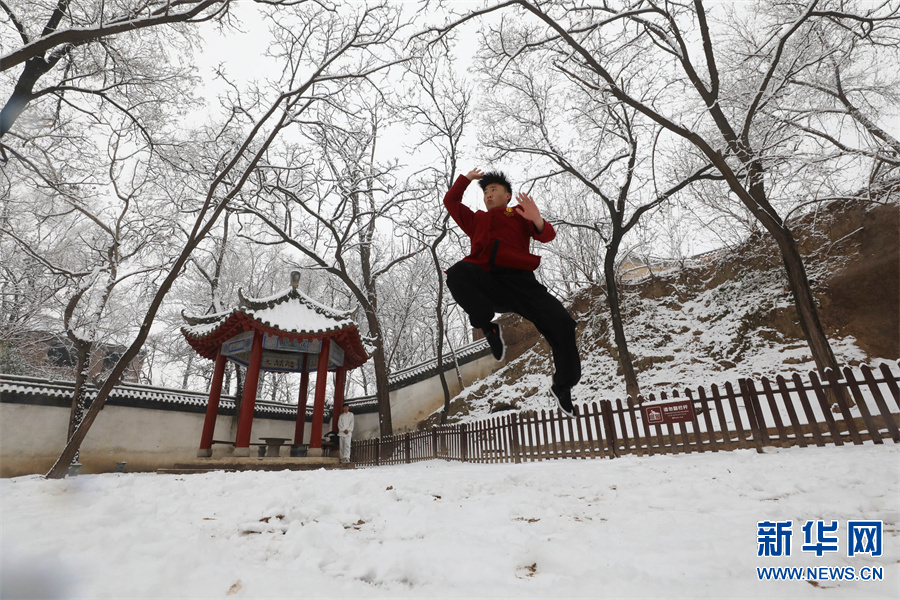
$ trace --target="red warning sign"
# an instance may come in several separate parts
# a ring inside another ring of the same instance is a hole
[[[688,400],[676,401],[642,406],[644,422],[648,425],[662,425],[683,422],[688,422],[693,420],[694,414],[692,402]]]

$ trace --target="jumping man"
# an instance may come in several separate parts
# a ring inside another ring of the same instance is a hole
[[[511,185],[503,173],[495,172],[483,173],[477,168],[459,177],[445,196],[444,204],[450,215],[471,241],[470,254],[447,270],[447,285],[456,301],[468,315],[472,326],[482,330],[496,360],[504,360],[505,346],[500,326],[492,321],[496,313],[513,312],[532,322],[551,346],[555,367],[551,392],[563,413],[573,416],[571,389],[581,377],[581,365],[575,337],[575,322],[562,304],[535,277],[534,270],[539,266],[540,257],[529,252],[531,238],[543,243],[552,241],[556,234],[551,224],[543,219],[532,197],[520,192],[517,197],[518,206],[508,207],[512,194]],[[477,180],[484,193],[485,211],[474,212],[462,204],[462,195],[472,180]]]

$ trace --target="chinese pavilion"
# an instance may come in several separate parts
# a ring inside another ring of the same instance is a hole
[[[241,401],[233,455],[240,458],[248,455],[260,371],[300,372],[301,376],[294,444],[303,444],[310,371],[317,373],[310,438],[310,455],[321,449],[327,375],[329,371],[336,373],[332,429],[336,431],[337,418],[342,409],[344,385],[347,371],[361,366],[368,358],[355,324],[347,313],[324,306],[312,300],[298,290],[300,272],[294,271],[291,275],[291,288],[272,297],[260,299],[246,298],[239,290],[239,305],[230,311],[202,316],[182,315],[187,324],[182,329],[183,335],[194,350],[202,356],[215,361],[215,369],[210,389],[209,400],[198,452],[199,457],[210,457],[226,362],[230,360],[247,368]]]

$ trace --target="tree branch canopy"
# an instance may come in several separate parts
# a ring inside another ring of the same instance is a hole
[[[159,3],[157,9],[149,11],[149,16],[140,18],[135,14],[127,14],[112,19],[103,24],[92,27],[75,27],[58,30],[48,27],[40,38],[26,43],[21,47],[0,57],[0,73],[33,59],[42,59],[52,49],[60,46],[69,45],[75,46],[94,41],[117,34],[161,25],[199,20],[209,20],[227,8],[231,0],[182,0],[177,2]],[[172,7],[187,6],[183,12],[171,12]],[[211,8],[210,14],[201,14]]]

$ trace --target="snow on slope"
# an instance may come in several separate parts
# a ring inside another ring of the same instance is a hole
[[[806,344],[767,327],[748,327],[748,323],[759,322],[760,316],[791,307],[791,302],[779,270],[753,272],[702,292],[687,301],[681,301],[676,293],[667,298],[646,299],[631,292],[625,301],[626,329],[630,351],[638,364],[638,379],[644,395],[718,385],[731,381],[736,388],[738,378],[784,375],[799,372],[804,375],[815,368]],[[510,405],[522,411],[556,408],[549,391],[553,367],[548,348],[539,344],[489,377],[470,386],[459,395],[468,412],[459,419],[464,421],[484,418],[494,406]],[[592,299],[591,309],[575,318],[586,324],[579,337],[583,374],[581,383],[573,389],[573,400],[586,402],[627,397],[624,380],[618,373],[619,363],[610,352],[612,335],[608,325],[606,299],[601,296]],[[833,350],[840,364],[878,364],[892,361],[867,356],[857,347],[854,338],[830,338]]]

